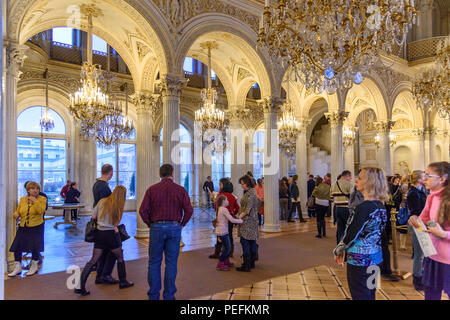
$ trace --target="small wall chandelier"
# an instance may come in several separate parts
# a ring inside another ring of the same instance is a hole
[[[389,139],[390,147],[394,147],[396,145],[397,141],[397,136],[395,134],[391,133],[389,135]],[[378,150],[379,147],[380,149],[381,143],[381,138],[380,134],[377,134],[375,137],[375,144]]]
[[[100,65],[93,65],[92,50],[92,14],[88,13],[88,60],[83,63],[81,71],[81,86],[75,93],[70,95],[70,101],[69,110],[77,123],[79,123],[82,133],[85,138],[94,137],[96,130],[96,124],[106,116],[109,105],[109,98],[107,94],[105,94],[101,88],[101,79],[102,71]]]
[[[436,68],[426,70],[419,74],[414,81],[412,91],[417,103],[417,107],[424,109],[425,112],[437,111],[440,117],[450,120],[450,40],[450,36],[445,38],[443,41],[438,43],[436,63]]]
[[[44,73],[44,77],[46,80],[46,88],[45,92],[46,100],[46,107],[44,115],[42,116],[40,120],[40,124],[41,128],[45,130],[47,132],[51,131],[54,127],[54,121],[52,117],[49,112],[49,98],[48,93],[49,95],[48,75],[48,68],[47,68]]]
[[[344,149],[346,149],[354,144],[356,137],[357,128],[345,127],[343,129],[343,143]]]
[[[210,147],[215,150],[222,149],[225,139],[224,134],[229,125],[229,121],[225,118],[225,112],[217,108],[217,101],[218,95],[216,90],[212,87],[211,64],[211,49],[218,49],[217,43],[213,41],[200,44],[202,47],[208,50],[207,81],[207,88],[201,90],[201,96],[203,103],[201,108],[195,111],[195,121],[201,124],[203,142],[209,145],[214,144]],[[219,130],[222,134],[222,142],[218,141],[213,133],[212,135],[208,130]]]
[[[401,46],[405,41],[409,26],[415,21],[416,12],[414,6],[414,0],[322,0],[318,1],[304,0],[289,1],[285,0],[278,0],[275,6],[270,7],[270,1],[266,0],[265,7],[260,24],[258,40],[258,45],[267,48],[270,56],[276,59],[280,58],[283,64],[294,66],[296,78],[300,78],[307,88],[313,88],[317,93],[325,90],[330,94],[334,93],[339,88],[350,88],[354,83],[358,84],[362,82],[363,78],[377,61],[381,52],[394,53],[395,45]]]

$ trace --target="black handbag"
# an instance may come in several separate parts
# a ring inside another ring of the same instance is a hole
[[[120,238],[122,242],[128,240],[130,237],[126,230],[126,228],[124,224],[119,225],[118,227]]]
[[[85,242],[95,242],[97,230],[97,220],[93,219],[92,219],[87,223],[85,231]]]

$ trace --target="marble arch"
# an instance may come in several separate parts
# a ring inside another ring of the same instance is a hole
[[[423,126],[423,117],[420,111],[416,106],[416,104],[412,96],[411,91],[404,90],[399,92],[395,98],[393,103],[392,120],[396,121],[398,119],[404,118],[409,120],[415,128],[419,128]],[[399,114],[400,112],[396,110],[404,111],[402,115]]]
[[[199,44],[206,41],[216,41],[220,47],[213,55],[213,66],[221,64],[223,70],[226,70],[233,84],[233,100],[229,100],[229,105],[245,105],[246,94],[245,90],[239,90],[242,81],[250,79],[260,85],[262,97],[270,96],[275,92],[274,88],[279,87],[275,82],[270,70],[267,68],[270,64],[264,56],[255,50],[257,34],[246,25],[232,17],[221,14],[202,14],[186,22],[184,26],[184,32],[179,41],[176,57],[176,68],[177,73],[181,74],[185,56],[192,56],[191,51],[199,47]]]
[[[152,90],[154,75],[147,76],[155,71],[154,62],[158,65],[162,73],[167,73],[170,68],[173,55],[170,48],[168,37],[164,31],[164,26],[160,25],[153,27],[149,21],[164,21],[161,19],[144,17],[134,6],[140,7],[138,1],[98,0],[91,2],[80,0],[36,0],[32,1],[16,0],[10,6],[10,17],[8,27],[8,34],[10,42],[24,43],[32,36],[40,32],[56,27],[69,26],[74,11],[68,10],[77,6],[81,7],[86,6],[93,7],[100,15],[93,20],[93,32],[114,47],[125,61],[132,74],[136,90]],[[79,23],[75,23],[74,28],[87,31],[87,22],[81,13]],[[148,15],[150,10],[144,10]]]
[[[372,78],[366,77],[360,85],[353,85],[351,89],[347,93],[345,100],[345,110],[350,113],[345,123],[353,126],[355,125],[358,115],[365,110],[369,109],[373,109],[377,117],[377,119],[381,121],[389,119],[391,111],[388,110],[387,105],[387,101],[384,97],[383,93],[384,89],[379,86]]]

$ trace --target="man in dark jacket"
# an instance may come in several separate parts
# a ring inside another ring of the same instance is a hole
[[[204,184],[202,189],[205,193],[206,191],[207,205],[208,208],[212,208],[213,207],[210,195],[210,193],[214,192],[214,184],[210,175],[209,177],[208,175],[207,180]]]
[[[315,187],[314,175],[309,175],[309,178],[307,182],[307,197],[310,198]],[[314,207],[308,207],[308,214],[309,218],[315,217],[315,211]]]
[[[293,178],[293,182],[291,186],[291,192],[290,196],[292,200],[292,205],[289,214],[287,222],[293,222],[292,217],[294,210],[297,210],[298,216],[300,220],[300,222],[305,222],[307,221],[303,219],[300,201],[300,196],[299,189],[297,185],[298,175],[294,175]]]

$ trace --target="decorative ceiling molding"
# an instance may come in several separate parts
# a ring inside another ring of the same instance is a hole
[[[259,26],[259,17],[220,0],[210,1],[212,0],[153,0],[166,17],[172,28],[173,32],[177,31],[179,32],[184,23],[190,19],[204,13],[220,13],[231,16],[245,23],[246,24],[257,33]]]

